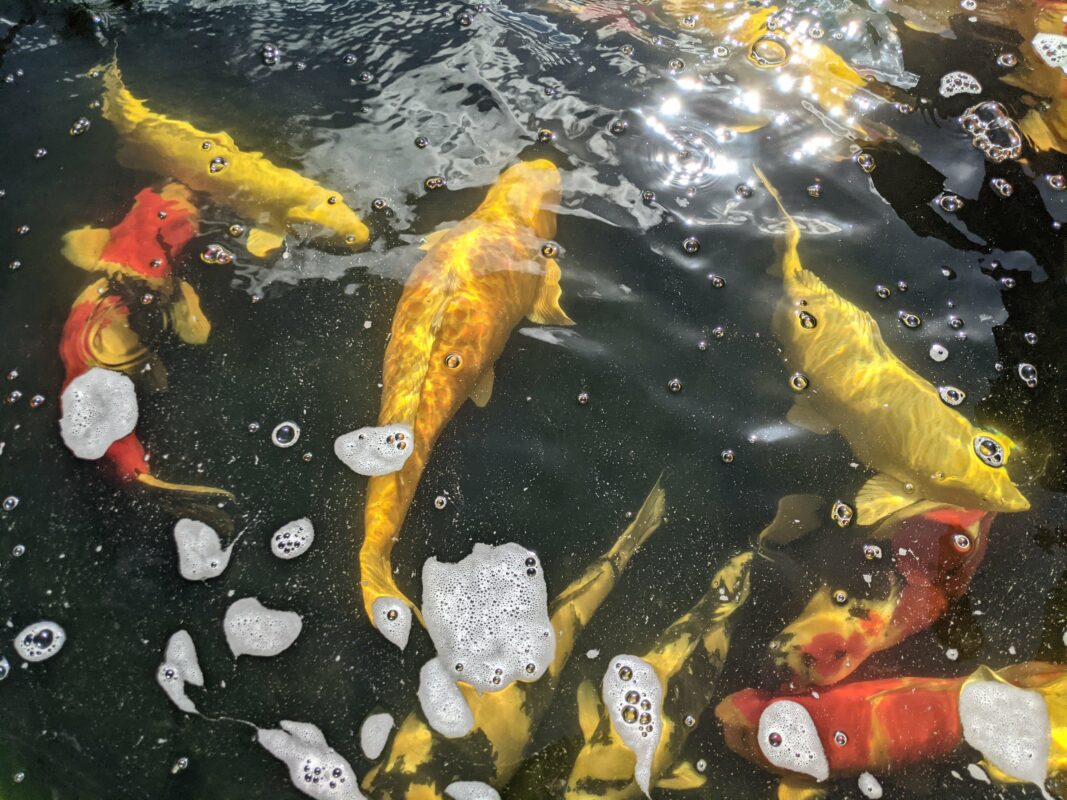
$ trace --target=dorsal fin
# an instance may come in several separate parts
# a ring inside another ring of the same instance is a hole
[[[814,495],[795,494],[783,497],[779,501],[776,516],[759,534],[758,543],[761,548],[769,544],[786,545],[804,536],[808,533],[820,527],[820,511],[823,505],[822,498]]]
[[[578,718],[584,741],[590,741],[601,721],[601,700],[592,682],[584,680],[579,685],[577,691]]]
[[[856,495],[857,524],[862,525],[871,525],[923,499],[915,494],[906,492],[903,482],[883,473],[879,473],[868,480]]]

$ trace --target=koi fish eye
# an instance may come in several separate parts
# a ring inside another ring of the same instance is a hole
[[[842,589],[838,589],[833,594],[833,600],[836,604],[841,605],[845,605],[848,601],[848,593]]]
[[[966,400],[966,394],[963,390],[950,386],[942,386],[937,390],[942,401],[946,404],[953,407],[961,405]]]
[[[834,733],[834,741],[836,745],[840,746],[844,746],[848,743],[848,738],[845,732],[839,730]]]
[[[999,467],[1003,466],[1005,458],[1004,449],[1002,445],[996,440],[991,437],[983,435],[975,436],[974,443],[974,449],[977,456],[987,465],[993,467]]]
[[[961,553],[966,553],[970,551],[972,547],[972,542],[970,537],[963,533],[956,533],[953,537],[952,543],[954,548]]]

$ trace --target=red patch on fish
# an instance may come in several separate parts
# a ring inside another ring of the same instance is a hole
[[[110,229],[109,240],[101,252],[100,261],[118,266],[149,279],[156,280],[170,276],[172,258],[176,257],[190,240],[197,235],[196,210],[188,201],[180,197],[167,197],[147,187],[136,195],[134,206],[119,224]]]

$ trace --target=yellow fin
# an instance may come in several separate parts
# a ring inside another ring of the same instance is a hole
[[[809,400],[802,398],[798,398],[787,414],[786,419],[789,423],[820,435],[828,434],[834,430],[834,426],[814,410]]]
[[[785,545],[803,537],[808,533],[820,527],[820,511],[823,505],[822,497],[798,494],[785,496],[779,500],[777,513],[772,522],[761,531],[757,540],[761,548],[766,544]]]
[[[74,265],[89,271],[99,269],[100,256],[110,237],[110,231],[102,228],[84,227],[76,230],[71,231],[64,235],[62,253]]]
[[[452,227],[447,227],[428,234],[424,237],[424,241],[418,248],[424,251],[428,251],[443,239],[445,235],[451,231]]]
[[[284,243],[284,236],[280,234],[260,228],[253,228],[249,233],[246,244],[247,250],[253,255],[259,258],[265,257],[274,251],[282,247]]]
[[[687,761],[676,765],[667,773],[654,783],[658,788],[684,791],[702,787],[706,782],[707,778],[699,773],[691,763]]]
[[[172,305],[170,311],[170,320],[175,333],[185,342],[191,344],[205,344],[211,331],[211,324],[202,311],[199,298],[194,288],[182,279],[179,284],[180,296]]]
[[[495,379],[495,371],[493,367],[489,367],[482,375],[471,394],[470,399],[480,408],[485,407],[491,398]]]
[[[578,718],[584,741],[590,741],[600,723],[601,717],[601,702],[593,683],[587,680],[580,682],[577,692]]]
[[[858,492],[856,498],[857,520],[858,525],[870,525],[919,501],[921,498],[906,493],[904,485],[899,481],[887,475],[880,473],[868,480]]]
[[[161,490],[196,495],[208,495],[220,497],[232,501],[237,500],[231,491],[208,486],[185,484],[177,484],[159,479],[148,473],[141,473],[135,478],[138,482],[148,487]]]
[[[564,312],[560,305],[560,298],[562,293],[560,285],[561,271],[557,262],[553,259],[548,259],[543,283],[538,296],[531,311],[527,316],[533,323],[569,326],[576,323]]]
[[[828,794],[826,789],[817,785],[808,778],[790,775],[780,781],[777,792],[777,800],[820,800]]]

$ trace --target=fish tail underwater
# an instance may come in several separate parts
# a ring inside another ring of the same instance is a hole
[[[323,800],[586,800],[921,798],[1067,798],[1067,346],[1061,310],[1067,301],[1067,4],[1034,0],[751,0],[490,0],[475,4],[209,0],[10,0],[0,4],[0,105],[6,116],[0,190],[0,530],[0,798],[14,800],[314,797]]]

